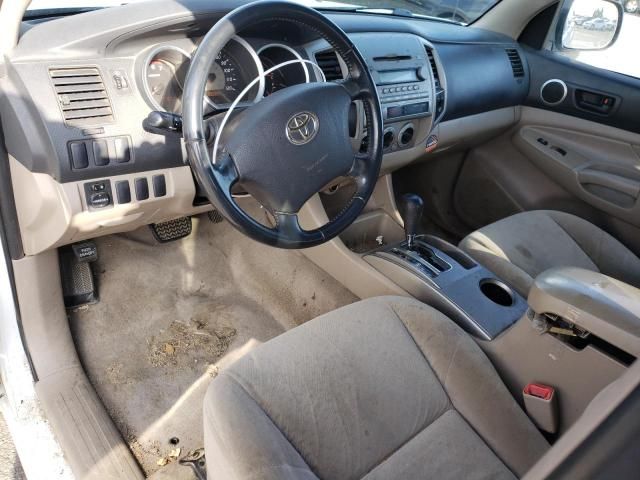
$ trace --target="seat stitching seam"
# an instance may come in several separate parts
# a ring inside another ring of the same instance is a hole
[[[547,217],[552,220],[552,222],[570,238],[589,260],[593,263],[599,273],[601,267],[596,263],[596,259],[592,258],[582,246],[580,242],[565,228],[554,218],[550,215]]]
[[[425,361],[427,365],[431,370],[439,381],[448,400],[450,405],[454,405],[453,404],[443,383],[435,368],[434,368],[423,350],[418,344],[408,328],[404,323],[401,318],[392,305],[389,304],[387,305],[403,328],[407,333]]]
[[[417,432],[400,445],[393,451],[386,456],[373,466],[359,478],[363,479],[368,475],[374,470],[381,466],[413,440],[441,418],[447,413],[456,409],[452,408],[449,408],[444,411],[436,418],[433,421]]]
[[[222,373],[228,377],[256,404],[277,430],[289,444],[295,452],[299,455],[311,473],[320,479],[320,476],[309,466],[309,462],[307,460],[294,444],[271,417],[267,411],[255,397],[249,393],[246,387],[242,384],[241,380],[234,376],[230,371]],[[268,465],[272,467],[278,465]]]
[[[460,337],[458,336],[456,340],[456,344],[455,349],[449,360],[443,381],[443,388],[448,395],[447,388],[447,382],[449,374],[451,367],[452,366],[458,351],[459,351],[460,345]]]
[[[437,372],[431,365],[423,351],[417,343],[409,330],[393,307],[388,305],[398,320],[405,329],[422,355],[428,365],[432,370],[440,382],[444,392],[449,402],[449,408],[436,419],[428,425],[424,427],[421,431],[423,431],[440,418],[445,413],[449,411],[454,410],[464,421],[479,437],[482,441],[489,449],[510,472],[511,470],[504,461],[501,456],[499,456],[484,438],[476,429],[472,422],[467,419],[465,415],[458,411],[453,402],[446,388],[446,379],[448,376],[450,368],[453,363],[453,357],[457,354],[460,344],[460,337],[457,338],[456,348],[449,361],[449,365],[446,372],[446,376],[444,381],[440,380]],[[393,455],[397,450],[380,462],[381,464]],[[405,444],[419,434],[419,432],[412,437]]]

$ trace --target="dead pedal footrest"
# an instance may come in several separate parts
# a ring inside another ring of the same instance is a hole
[[[149,225],[155,239],[161,243],[165,243],[181,239],[192,233],[192,222],[190,217],[182,217],[180,218],[161,223],[157,223]]]

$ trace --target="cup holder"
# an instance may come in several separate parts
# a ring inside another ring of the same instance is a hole
[[[479,287],[482,292],[488,299],[497,304],[508,308],[514,304],[514,295],[511,289],[506,285],[496,279],[491,278],[487,278],[480,281]]]

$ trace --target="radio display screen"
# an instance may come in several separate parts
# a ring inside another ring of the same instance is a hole
[[[417,70],[413,69],[411,70],[404,70],[382,71],[378,72],[380,84],[389,84],[404,83],[415,82],[419,81],[417,74]]]

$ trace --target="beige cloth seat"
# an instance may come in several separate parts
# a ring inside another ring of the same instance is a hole
[[[399,297],[381,297],[352,304],[311,321],[265,343],[220,373],[210,386],[204,402],[205,449],[209,479],[241,480],[334,479],[511,479],[522,476],[548,449],[548,444],[508,392],[493,367],[474,341],[446,316],[417,301]]]
[[[578,217],[558,211],[533,211],[520,213],[496,222],[473,232],[461,241],[459,246],[479,262],[526,297],[535,277],[544,271],[554,267],[572,266],[599,272],[640,288],[640,259],[613,237],[598,227]]]

